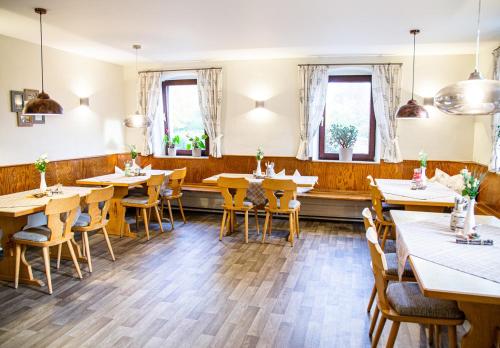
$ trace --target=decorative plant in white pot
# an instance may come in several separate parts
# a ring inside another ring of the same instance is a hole
[[[129,145],[130,153],[132,161],[131,169],[132,167],[132,169],[136,167],[137,167],[136,160],[137,156],[138,158],[138,153],[137,149],[135,145]]]
[[[354,144],[356,143],[358,134],[358,130],[355,126],[351,125],[333,124],[330,128],[330,135],[331,133],[330,144],[333,145],[338,145],[339,149],[339,161],[352,161]]]
[[[176,135],[171,138],[167,132],[164,136],[163,141],[166,147],[166,152],[168,156],[176,156],[176,145],[180,145],[180,139],[179,135]]]
[[[427,180],[426,173],[427,164],[428,154],[421,150],[418,155],[419,161],[420,162],[421,176],[422,182],[425,184]]]
[[[256,176],[262,176],[261,163],[261,162],[264,157],[264,153],[261,147],[258,147],[256,155],[257,165],[257,167],[255,173]]]
[[[476,198],[480,190],[480,186],[486,175],[486,173],[478,174],[468,172],[464,170],[461,173],[463,177],[464,181],[464,188],[462,192],[462,196],[466,197],[467,203],[467,209],[466,216],[464,224],[464,231],[465,235],[469,235],[473,233],[476,226],[475,215],[474,211],[476,202]]]
[[[48,162],[49,163],[47,154],[42,154],[34,163],[35,168],[37,169],[40,174],[40,179],[41,177],[40,184],[40,190],[41,192],[45,192],[47,188],[45,177],[47,166]]]
[[[188,135],[185,137],[187,137],[189,142],[186,147],[187,150],[191,150],[192,152],[192,156],[195,157],[201,157],[201,154],[202,150],[206,148],[205,145],[205,140],[208,138],[206,134],[204,134],[200,137],[196,136],[192,137]]]

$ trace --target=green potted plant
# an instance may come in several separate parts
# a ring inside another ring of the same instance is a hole
[[[167,132],[164,136],[163,141],[166,147],[166,152],[168,156],[176,156],[176,145],[180,145],[180,139],[179,135],[176,135],[172,137],[171,138]]]
[[[205,140],[208,138],[206,134],[204,134],[200,137],[196,136],[192,137],[188,135],[186,135],[187,138],[189,142],[186,146],[186,149],[192,151],[192,156],[195,157],[201,157],[201,153],[204,148],[205,150]]]
[[[129,145],[130,153],[132,161],[132,163],[131,168],[135,168],[137,166],[136,161],[137,156],[138,158],[138,153],[137,149],[135,145]]]
[[[339,149],[339,161],[352,161],[353,151],[353,147],[357,139],[358,134],[358,130],[355,126],[351,125],[333,124],[330,128],[330,135],[331,133],[330,144],[333,145],[338,145]]]

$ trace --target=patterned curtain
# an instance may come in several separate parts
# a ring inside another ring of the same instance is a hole
[[[300,160],[307,160],[312,156],[313,140],[318,131],[323,118],[323,114],[326,106],[326,97],[328,85],[328,66],[298,66],[299,80],[299,102],[300,108],[299,112],[300,120],[300,143],[296,158]]]
[[[372,85],[373,101],[377,127],[380,133],[382,150],[381,157],[385,162],[396,163],[402,162],[402,158],[397,137],[397,123],[396,114],[400,104],[401,88],[401,65],[388,64],[386,65],[373,65]]]
[[[209,154],[214,157],[218,158],[222,157],[222,144],[221,139],[223,135],[221,132],[221,120],[222,98],[222,69],[218,68],[198,70],[198,78],[197,82],[200,108],[202,114],[204,126],[209,138]]]
[[[493,172],[500,173],[500,113],[492,115],[492,152],[489,169]],[[494,63],[494,74],[493,78],[496,80],[500,80],[500,47],[493,51]]]
[[[154,142],[154,126],[157,120],[162,117],[162,111],[159,104],[161,93],[161,80],[162,72],[144,72],[139,74],[139,112],[147,117],[151,120],[151,126],[144,130],[144,145],[141,153],[146,156],[153,154]]]

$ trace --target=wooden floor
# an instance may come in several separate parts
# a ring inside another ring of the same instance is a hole
[[[240,231],[219,243],[218,236],[221,215],[189,214],[187,226],[178,222],[175,231],[153,236],[153,240],[117,238],[112,240],[117,262],[111,262],[101,233],[91,237],[94,271],[91,276],[83,264],[84,280],[73,278],[73,269],[70,262],[64,261],[60,270],[52,269],[54,295],[45,295],[46,288],[36,289],[21,285],[16,291],[11,283],[0,283],[0,347],[77,347],[81,346],[104,347],[114,346],[125,347],[223,347],[369,347],[368,329],[369,319],[365,309],[373,281],[370,269],[368,251],[361,224],[302,221],[302,236],[293,249],[284,240],[287,221],[275,219],[274,235],[268,244],[261,244],[250,219],[250,244],[242,244],[243,236]],[[417,325],[402,325],[397,340],[397,347],[426,347],[425,332]],[[36,275],[43,279],[43,264],[38,254],[30,254]],[[386,326],[380,347],[384,346],[390,325]]]

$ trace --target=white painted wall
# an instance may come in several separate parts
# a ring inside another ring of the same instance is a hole
[[[0,35],[0,121],[0,165],[32,162],[42,153],[48,153],[50,160],[56,160],[114,153],[123,151],[124,134],[122,123],[125,110],[123,76],[123,67],[44,47],[45,77],[45,88],[49,95],[63,106],[65,114],[61,116],[46,116],[46,124],[25,128],[17,127],[16,115],[10,111],[10,90],[21,90],[25,88],[41,89],[40,75],[39,46],[34,44]],[[79,106],[79,97],[90,97],[90,108]]]

